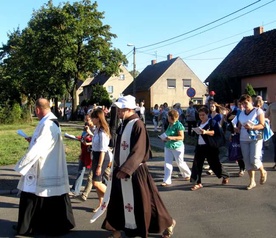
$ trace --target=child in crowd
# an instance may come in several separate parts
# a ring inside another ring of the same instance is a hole
[[[86,121],[82,135],[77,137],[80,141],[81,147],[81,153],[79,157],[78,173],[69,194],[71,197],[79,195],[83,180],[83,179],[86,169],[90,169],[92,165],[91,155],[92,135],[90,135],[87,131],[88,129],[93,127],[93,123],[91,119],[90,115],[86,115],[85,120]]]

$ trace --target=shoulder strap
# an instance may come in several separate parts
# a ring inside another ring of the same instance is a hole
[[[50,119],[59,127],[60,127],[59,123],[57,119]]]

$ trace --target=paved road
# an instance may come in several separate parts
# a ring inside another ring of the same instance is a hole
[[[174,163],[173,183],[172,186],[165,188],[158,187],[161,195],[168,209],[177,222],[174,238],[210,238],[219,237],[230,238],[234,237],[255,238],[255,237],[274,238],[276,233],[276,227],[274,224],[276,217],[276,203],[275,199],[276,195],[276,171],[271,169],[273,164],[271,146],[270,149],[265,151],[264,158],[264,164],[268,172],[268,182],[264,185],[258,185],[255,189],[248,191],[244,189],[248,183],[248,177],[247,173],[244,177],[238,177],[238,167],[236,163],[223,162],[225,166],[231,174],[230,184],[226,186],[221,186],[221,180],[213,176],[204,175],[203,180],[204,188],[195,192],[190,190],[191,184],[178,177],[178,172]],[[0,175],[1,181],[0,186],[0,237],[15,237],[11,227],[17,221],[18,205],[19,200],[16,194],[16,190],[11,190],[11,188],[15,188],[19,177],[12,169],[12,166],[0,167]],[[97,203],[95,191],[93,189],[87,202],[81,202],[76,199],[72,199],[72,203],[76,222],[76,228],[71,232],[63,237],[103,238],[108,236],[108,232],[104,231],[100,228],[104,217],[92,224],[89,223],[92,213],[90,211]],[[163,170],[163,162],[162,153],[155,153],[153,159],[147,163],[157,185],[162,182]],[[193,156],[193,147],[186,146],[185,160],[191,168]],[[74,173],[77,169],[77,163],[68,164],[71,183]],[[151,138],[151,145],[163,147],[158,138]],[[156,234],[153,234],[149,237],[161,237]],[[257,174],[256,181],[259,181],[259,174]],[[9,184],[4,188],[2,184]]]

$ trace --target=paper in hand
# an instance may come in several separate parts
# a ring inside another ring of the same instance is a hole
[[[192,128],[193,131],[197,133],[195,134],[202,134],[202,129],[199,127],[195,127],[197,128]]]
[[[162,140],[166,140],[167,137],[169,137],[165,134],[167,133],[163,133],[160,135],[157,136]]]
[[[29,138],[29,136],[25,134],[22,130],[17,130],[17,134],[25,138]]]
[[[80,139],[73,135],[71,135],[67,133],[66,134],[65,132],[64,137],[69,139],[78,140],[79,142]]]

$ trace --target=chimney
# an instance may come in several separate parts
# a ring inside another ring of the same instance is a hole
[[[167,57],[167,59],[168,61],[172,59],[172,54],[168,54]]]
[[[259,35],[263,33],[263,26],[258,27],[254,28],[254,36]]]
[[[155,60],[151,60],[151,65],[153,65],[157,63],[157,61]]]

